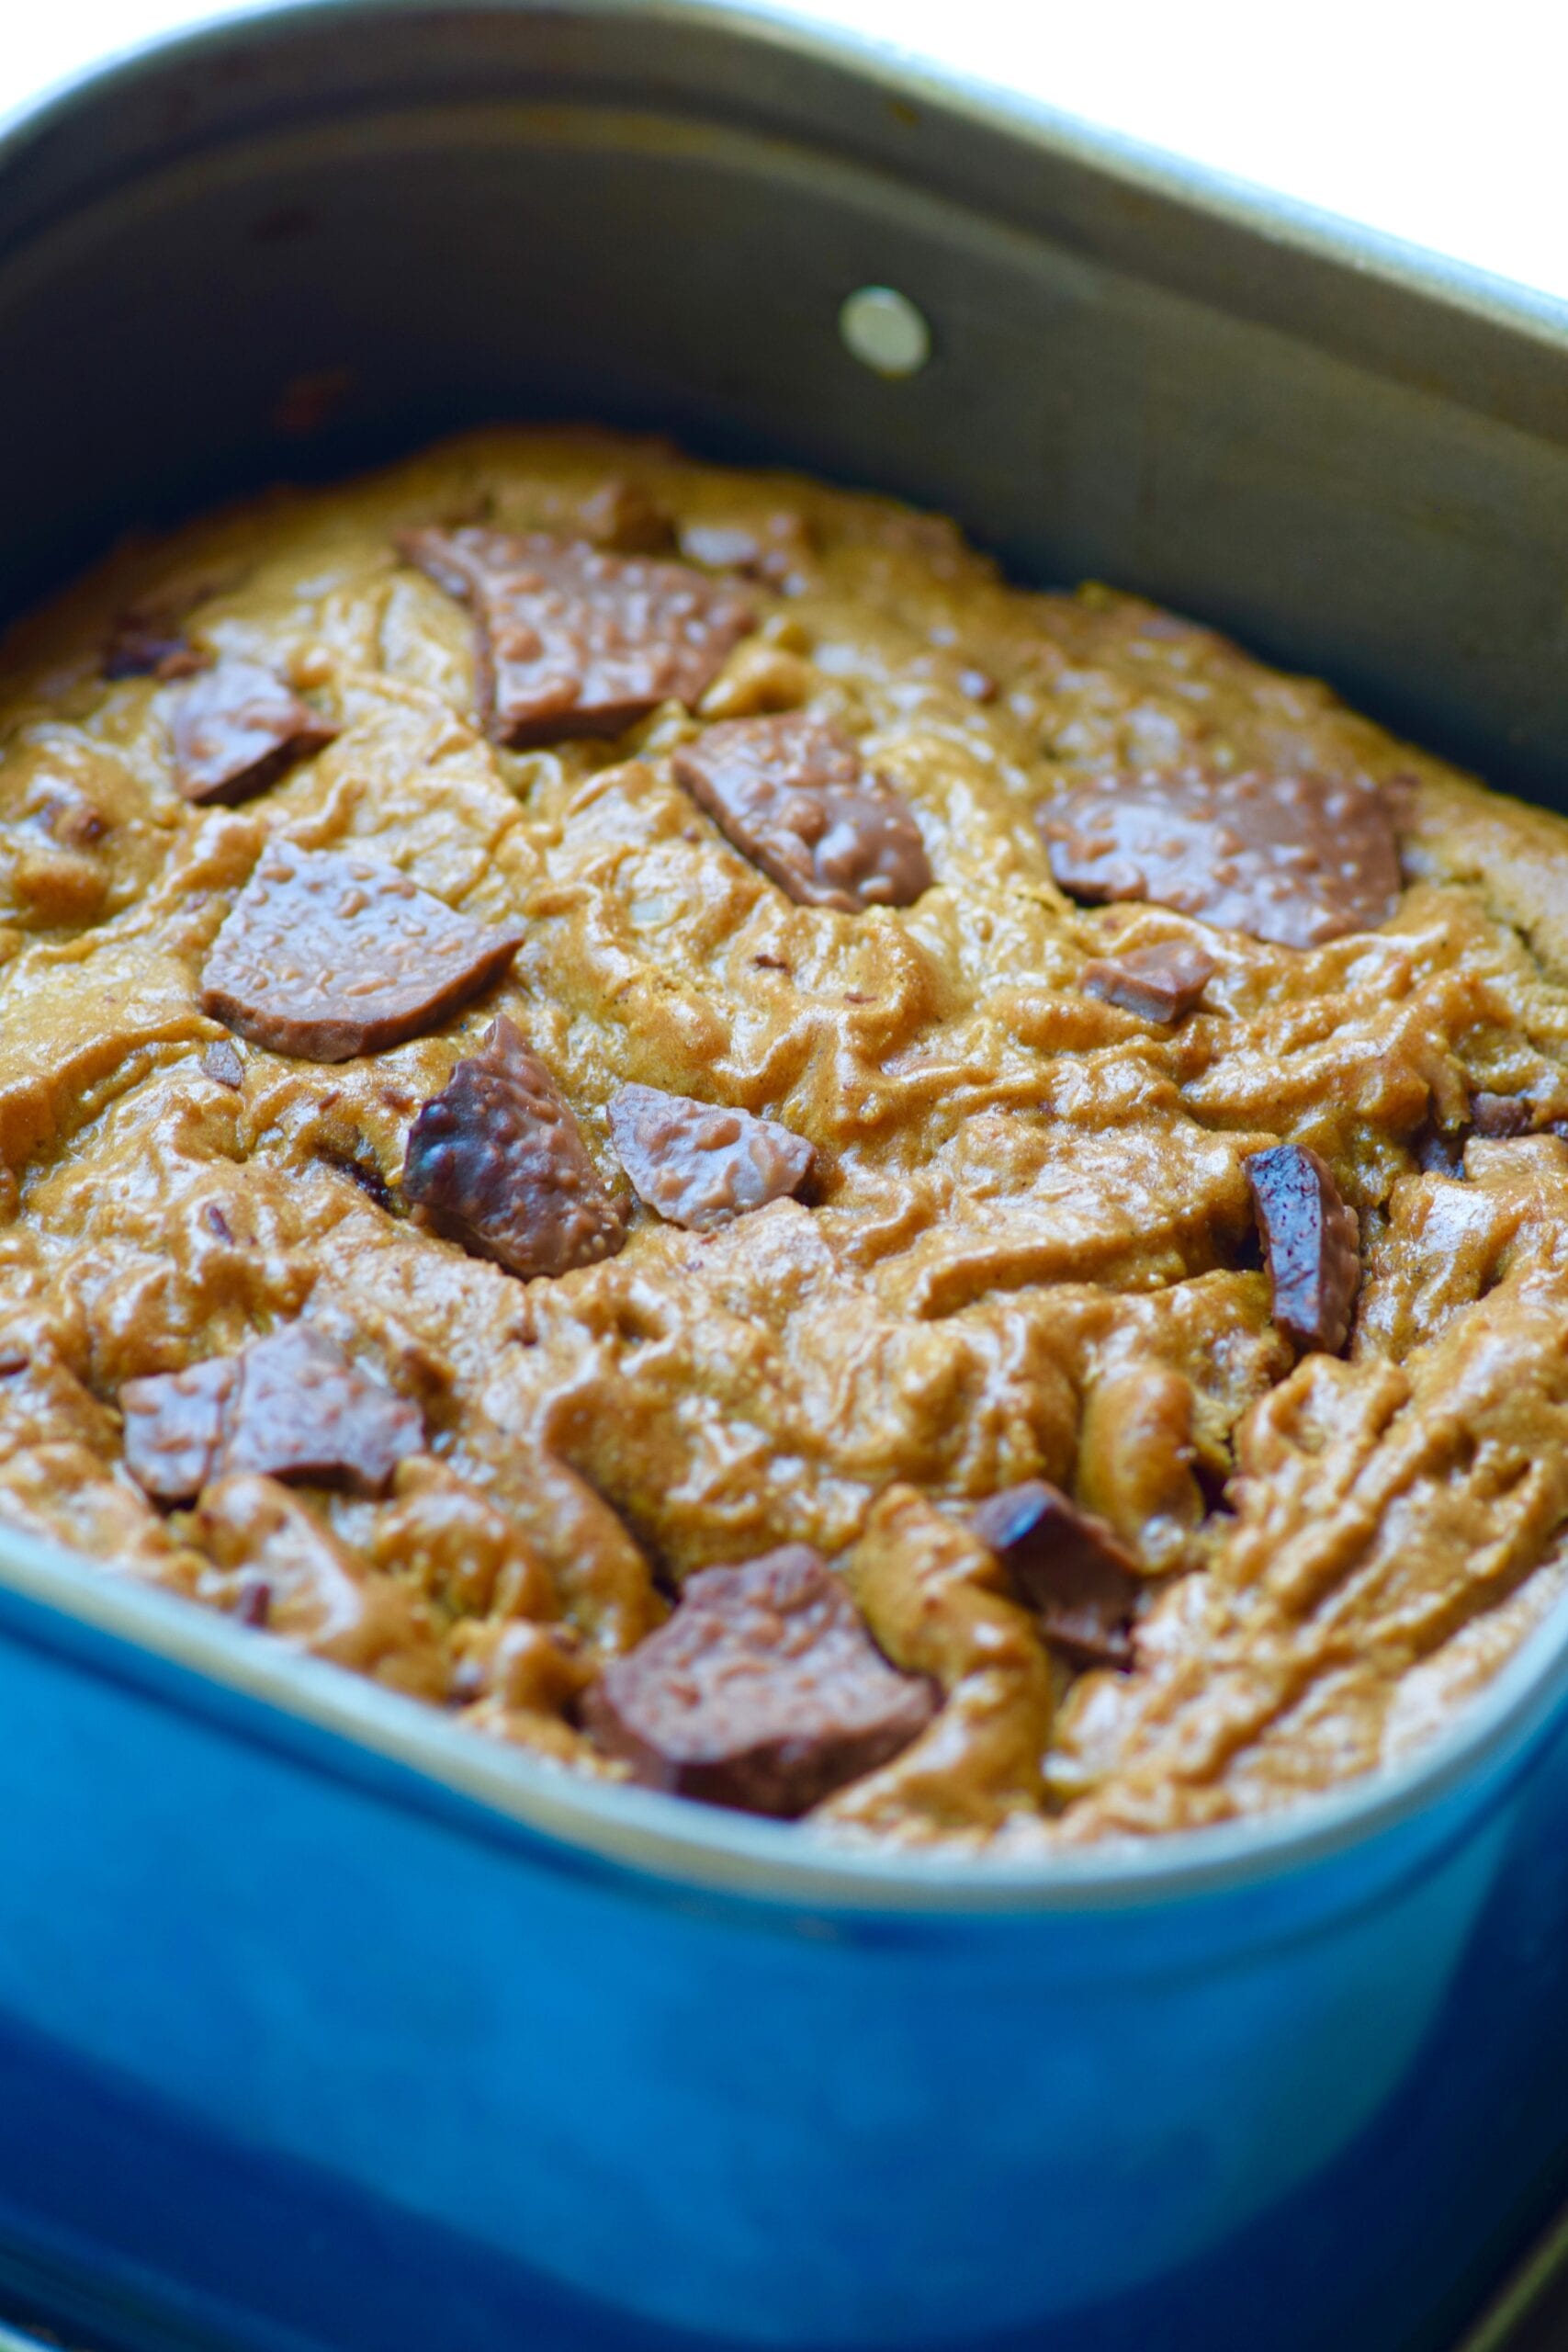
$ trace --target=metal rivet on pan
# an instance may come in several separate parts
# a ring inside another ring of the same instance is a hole
[[[912,377],[923,368],[931,356],[932,337],[928,322],[915,304],[897,289],[884,286],[865,286],[850,294],[840,308],[839,334],[849,352],[863,365],[886,378]]]

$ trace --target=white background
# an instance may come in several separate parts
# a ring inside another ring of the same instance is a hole
[[[1052,105],[1568,299],[1568,0],[773,0],[775,7],[836,21],[1037,96]],[[157,28],[227,14],[223,0],[0,0],[0,112],[93,58]]]

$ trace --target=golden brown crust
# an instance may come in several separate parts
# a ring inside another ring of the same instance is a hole
[[[836,1835],[1021,1847],[1174,1827],[1273,1805],[1405,1749],[1509,1656],[1562,1583],[1568,1149],[1548,1131],[1568,1108],[1568,826],[1482,790],[1203,629],[1098,588],[1066,598],[1012,591],[940,520],[777,476],[730,474],[606,435],[478,436],[337,492],[274,497],[124,555],[9,641],[0,686],[0,1514],[339,1657],[557,1761],[615,1775],[576,1723],[592,1676],[655,1629],[685,1574],[804,1543],[840,1565],[888,1656],[943,1686],[943,1712],[905,1753],[822,1809]],[[667,704],[620,740],[498,749],[478,710],[471,616],[396,555],[398,533],[482,515],[498,531],[577,534],[671,536],[688,561],[740,571],[754,627],[693,710]],[[1270,945],[1154,904],[1078,907],[1053,881],[1042,814],[1110,774],[1307,770],[1328,789],[1386,794],[1403,833],[1406,887],[1390,922],[1305,950]],[[471,924],[522,933],[512,968],[387,1049],[324,1067],[252,1045],[231,1057],[199,992],[212,944],[262,856],[278,843],[390,868]],[[419,1413],[427,1443],[378,1498],[231,1476],[164,1518],[125,1478],[117,1398],[126,1383],[227,1353],[301,1317]],[[425,1227],[401,1189],[409,1128],[498,1014],[513,1023],[565,1101],[629,1231],[618,1256],[527,1283]],[[676,778],[673,754],[713,725],[782,710],[832,727],[914,814],[933,881],[910,905],[799,905],[722,839]],[[987,1495],[1046,1479],[1111,1522],[1149,1586],[1132,1673],[1066,1679],[965,1518]],[[336,733],[237,810],[190,806],[171,765],[178,678],[103,674],[103,648],[128,611],[159,612],[196,654],[260,663]],[[816,1156],[811,1188],[694,1233],[637,1207],[613,1148],[607,1106],[628,1085],[776,1121]],[[1245,1160],[1282,1142],[1318,1153],[1359,1223],[1364,1274],[1347,1363],[1291,1360],[1257,1256]],[[1207,977],[1172,1024],[1085,989],[1086,973],[1157,948]]]

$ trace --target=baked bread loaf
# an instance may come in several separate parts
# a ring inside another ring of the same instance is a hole
[[[0,1518],[357,1670],[569,1768],[812,1822],[840,1837],[1023,1853],[1274,1809],[1400,1756],[1452,1716],[1559,1600],[1568,1569],[1568,826],[1482,788],[1206,629],[1099,586],[1052,596],[1012,588],[942,520],[791,478],[698,466],[659,444],[527,431],[468,438],[341,489],[273,496],[126,552],[7,641],[0,709]]]

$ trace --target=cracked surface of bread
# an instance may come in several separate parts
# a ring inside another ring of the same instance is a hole
[[[913,1747],[820,1809],[827,1834],[1010,1851],[1175,1829],[1276,1807],[1405,1752],[1494,1673],[1560,1594],[1568,1510],[1568,824],[1485,791],[1206,629],[1100,587],[1053,596],[1010,587],[942,520],[785,476],[725,470],[604,434],[514,431],[465,438],[362,481],[255,501],[123,555],[11,636],[0,664],[0,1517],[314,1648],[565,1766],[614,1776],[575,1712],[596,1670],[662,1623],[683,1576],[799,1542],[840,1565],[886,1654],[948,1694]],[[756,626],[694,709],[668,702],[623,735],[509,750],[487,740],[477,706],[471,615],[397,554],[398,534],[479,515],[498,531],[572,533],[608,483],[632,484],[693,552],[789,548],[746,574]],[[1275,946],[1144,901],[1077,906],[1055,883],[1040,813],[1097,777],[1290,767],[1390,797],[1405,880],[1390,921],[1305,949]],[[241,1082],[213,1078],[200,974],[220,928],[270,842],[383,863],[469,919],[522,932],[514,961],[479,998],[400,1045],[326,1066],[240,1043]],[[427,1444],[378,1498],[244,1476],[160,1514],[124,1470],[117,1395],[302,1317],[423,1413]],[[400,1190],[409,1125],[502,1014],[547,1066],[627,1226],[617,1255],[526,1282],[432,1229]],[[788,898],[682,789],[671,756],[713,721],[801,709],[840,729],[914,814],[933,883],[909,904],[842,911]],[[101,673],[118,616],[172,587],[201,654],[262,665],[317,711],[332,739],[238,808],[194,807],[175,788],[170,733],[181,681]],[[964,1528],[976,1501],[1043,1476],[1112,1521],[1149,1583],[1134,1671],[1067,1676]],[[623,1086],[651,1087],[780,1122],[816,1154],[810,1193],[689,1232],[639,1207],[614,1153],[606,1106]],[[1347,1361],[1294,1356],[1269,1317],[1243,1161],[1281,1141],[1320,1153],[1361,1225],[1364,1280]],[[1162,1024],[1082,989],[1087,965],[1168,942],[1199,948],[1214,967],[1193,1011]],[[1472,1093],[1528,1097],[1533,1132],[1500,1142],[1466,1135]],[[1433,1133],[1448,1135],[1461,1176],[1423,1162]]]

